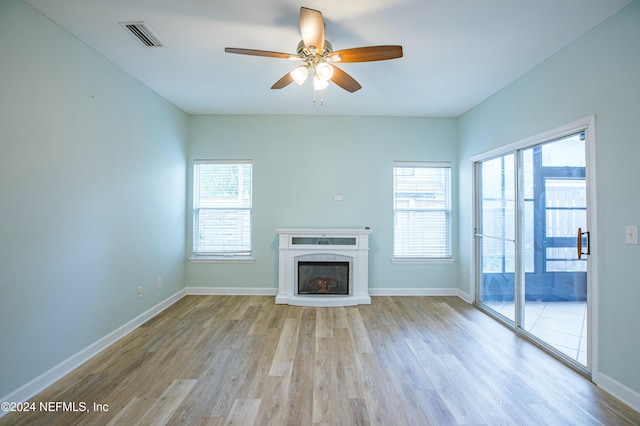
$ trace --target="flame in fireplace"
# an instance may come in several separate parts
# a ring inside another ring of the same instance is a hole
[[[331,278],[325,277],[318,277],[308,282],[308,289],[313,292],[326,294],[335,292],[337,287],[338,283],[337,281]]]

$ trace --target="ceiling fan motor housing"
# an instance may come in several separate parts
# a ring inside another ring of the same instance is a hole
[[[300,57],[305,58],[312,56],[317,56],[324,57],[328,55],[328,54],[332,52],[332,46],[329,41],[325,39],[324,43],[324,47],[322,52],[316,52],[315,54],[308,49],[307,49],[303,40],[300,41],[297,46],[297,53]]]

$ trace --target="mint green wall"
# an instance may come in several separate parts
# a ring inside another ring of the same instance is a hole
[[[637,366],[640,355],[640,310],[637,305],[640,295],[638,268],[640,261],[640,246],[626,245],[624,241],[624,225],[640,225],[640,193],[637,187],[640,156],[640,134],[638,126],[640,115],[640,1],[636,1],[619,13],[512,84],[462,116],[459,121],[460,206],[460,267],[468,269],[471,262],[471,166],[469,158],[474,155],[596,113],[597,208],[599,251],[599,371],[640,393],[640,370]],[[467,290],[470,283],[462,281],[461,288]]]
[[[187,116],[21,1],[1,0],[0,9],[0,219],[0,397],[8,394],[111,332],[183,287],[184,265]],[[136,287],[144,286],[144,298],[136,299]],[[163,277],[163,288],[156,289],[157,276]]]
[[[254,164],[253,247],[256,260],[254,264],[186,264],[186,286],[215,287],[277,288],[277,244],[275,229],[279,227],[371,227],[370,272],[370,288],[455,288],[456,264],[403,265],[391,264],[393,215],[392,206],[392,165],[395,160],[451,161],[456,176],[456,119],[446,119],[373,117],[279,116],[192,116],[190,120],[190,163],[194,159],[252,159]],[[344,201],[334,201],[334,195],[343,195]],[[191,206],[191,188],[188,189],[188,202]],[[192,223],[189,216],[187,229],[191,229]],[[191,248],[191,240],[187,241],[187,249]],[[453,198],[458,199],[454,188]]]

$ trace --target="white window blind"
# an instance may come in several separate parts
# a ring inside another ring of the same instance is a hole
[[[412,162],[394,162],[394,258],[403,259],[451,259],[451,165],[446,163]]]
[[[248,161],[196,161],[194,165],[193,224],[193,256],[249,256],[251,252],[252,181],[252,163]]]

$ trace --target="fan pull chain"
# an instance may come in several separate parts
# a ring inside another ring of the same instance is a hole
[[[322,106],[324,105],[323,96],[323,90],[320,90],[320,106]],[[316,92],[317,92],[314,88],[313,94],[314,93],[313,99],[313,103],[314,107],[317,103],[316,98]]]

